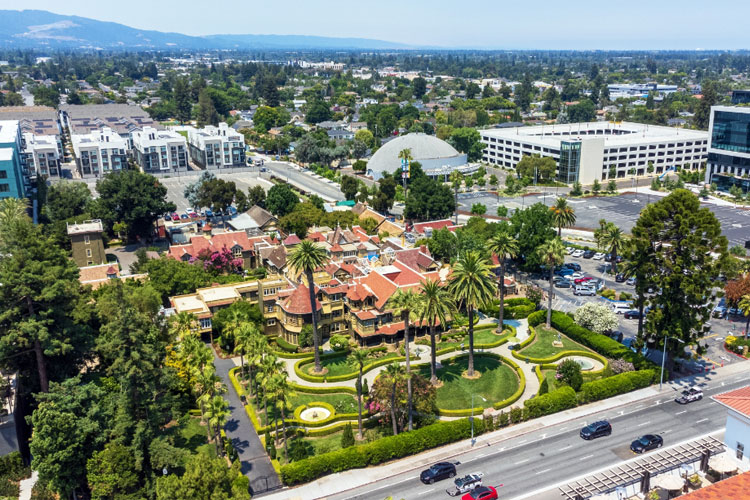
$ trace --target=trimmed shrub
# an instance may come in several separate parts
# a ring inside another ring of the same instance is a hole
[[[580,390],[581,386],[583,383],[583,378],[581,374],[581,365],[572,359],[566,359],[559,364],[557,368],[556,375],[560,381],[568,385],[577,391]]]
[[[523,416],[523,410],[519,407],[513,407],[510,411],[509,418],[510,422],[515,424],[521,421]]]
[[[528,320],[529,326],[534,327],[545,322],[546,320],[546,310],[540,310],[532,313],[528,316]]]
[[[550,392],[525,401],[524,405],[528,410],[528,414],[529,418],[534,418],[558,412],[571,408],[576,407],[578,403],[575,392],[570,386],[565,386]]]
[[[642,388],[647,387],[655,380],[656,374],[655,370],[649,369],[637,371],[621,373],[607,378],[585,383],[581,386],[581,390],[578,396],[580,403],[586,403],[601,400]]]
[[[279,348],[286,352],[293,353],[297,353],[299,349],[297,345],[292,344],[288,342],[279,336],[280,337],[276,337],[276,343]]]
[[[25,478],[30,477],[31,473],[30,467],[24,465],[20,452],[16,451],[10,453],[7,455],[0,457],[0,476],[4,477],[12,481],[19,481]]]
[[[540,387],[538,391],[538,395],[540,395],[545,394],[549,392],[549,386],[548,381],[546,377],[544,377],[541,382]]]
[[[287,486],[311,481],[327,474],[375,465],[467,438],[471,437],[471,424],[467,418],[453,421],[439,422],[414,431],[387,437],[368,443],[310,457],[281,467],[281,478]],[[475,434],[484,432],[481,420],[476,420],[475,425]]]
[[[341,448],[347,448],[354,445],[355,442],[352,428],[351,423],[347,423],[342,434],[341,439]]]
[[[505,412],[501,412],[498,418],[498,423],[499,427],[505,427],[509,425],[509,414]]]

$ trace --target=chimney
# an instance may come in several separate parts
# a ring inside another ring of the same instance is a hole
[[[419,249],[421,253],[428,254],[428,250],[426,246],[427,245],[420,245]]]

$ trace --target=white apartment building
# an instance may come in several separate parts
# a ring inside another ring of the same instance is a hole
[[[92,177],[100,178],[109,173],[127,168],[127,156],[128,144],[126,139],[107,126],[87,134],[72,134],[71,139],[77,168],[81,177],[87,178]]]
[[[699,170],[707,159],[708,132],[626,122],[617,123],[599,122],[582,123],[479,130],[485,147],[482,161],[500,167],[515,168],[518,162],[525,156],[535,155],[552,157],[557,163],[557,178],[560,182],[590,184],[596,179],[603,180],[634,175],[641,176],[648,173],[649,161],[653,166],[653,173],[661,174],[676,167]]]
[[[244,136],[222,122],[217,126],[208,126],[202,129],[188,129],[188,145],[191,159],[195,164],[204,169],[224,168],[246,166]]]
[[[37,135],[27,132],[23,134],[23,146],[24,174],[30,177],[35,177],[39,175],[56,178],[60,178],[60,157],[57,137],[49,135]]]
[[[184,136],[173,131],[158,130],[152,127],[146,127],[132,133],[133,149],[133,156],[143,172],[150,173],[161,173],[186,171],[188,166],[187,142]]]

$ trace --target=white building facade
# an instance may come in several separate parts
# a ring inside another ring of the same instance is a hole
[[[55,136],[41,135],[36,135],[27,132],[23,134],[24,174],[32,178],[40,175],[45,177],[60,178],[60,155],[58,147],[58,141]]]
[[[133,147],[133,157],[144,173],[165,173],[186,171],[188,166],[187,142],[184,136],[173,131],[158,130],[152,127],[144,127],[143,129],[132,133]]]
[[[188,144],[191,160],[201,168],[206,169],[224,168],[246,166],[244,136],[222,122],[217,126],[208,126],[202,129],[189,129],[187,133],[188,137]]]
[[[71,139],[77,168],[80,175],[85,178],[100,178],[113,171],[119,171],[127,168],[127,161],[128,141],[110,128],[105,127],[97,132],[79,135],[72,135]]]
[[[750,466],[750,385],[736,390],[713,396],[713,399],[727,408],[727,416],[724,437],[724,443],[734,459],[746,466]]]
[[[706,162],[708,136],[707,132],[625,122],[619,123],[591,122],[585,123],[480,130],[481,139],[484,144],[483,162],[501,167],[514,168],[524,156],[552,157],[557,164],[556,178],[559,182],[590,184],[595,180],[640,176],[652,173],[659,175],[676,168],[693,170],[701,168]],[[653,167],[653,172],[648,172],[650,163]]]

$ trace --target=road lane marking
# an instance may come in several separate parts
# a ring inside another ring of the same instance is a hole
[[[650,423],[650,421],[646,421],[648,422],[644,422],[637,425],[639,427],[647,425],[651,424]]]
[[[559,451],[562,451],[572,448],[572,445],[569,445],[559,449]]]
[[[519,461],[515,463],[515,465],[519,465],[525,463],[529,461],[529,459],[526,459]]]
[[[536,476],[537,475],[543,474],[552,470],[553,469],[549,468],[541,471],[536,472]]]
[[[588,455],[579,459],[579,461],[583,461],[590,458],[594,457],[593,453],[592,455]]]
[[[687,412],[687,410],[685,410],[675,413],[675,416],[683,414]]]
[[[707,418],[706,418],[696,421],[696,424],[708,421],[709,419]]]

